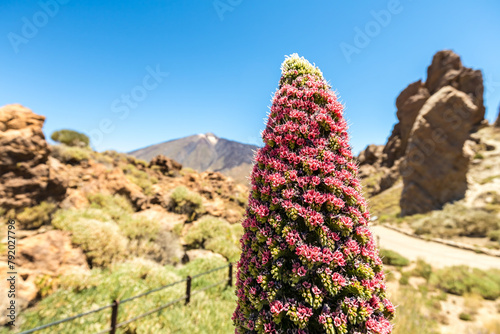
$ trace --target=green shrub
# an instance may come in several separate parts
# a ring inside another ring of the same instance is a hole
[[[21,327],[25,329],[67,317],[108,304],[114,299],[124,299],[163,285],[182,279],[173,272],[150,261],[137,259],[111,266],[110,270],[93,270],[88,274],[79,273],[66,275],[60,278],[60,289],[56,292],[43,300],[33,309],[24,313],[24,322]],[[160,302],[176,298],[182,295],[184,287],[180,285],[172,288],[163,290],[134,302],[120,305],[120,312],[119,321],[126,320],[130,314],[138,315],[147,311]],[[51,328],[53,332],[73,334],[86,332],[93,333],[109,327],[109,312],[103,311],[74,321]],[[150,321],[156,321],[156,317],[149,317]]]
[[[225,220],[209,216],[205,216],[193,223],[193,225],[188,231],[184,237],[184,239],[188,247],[193,248],[203,248],[222,255],[232,262],[236,261],[240,254],[239,241],[243,233],[243,227],[239,224],[230,224]]]
[[[181,261],[183,253],[178,237],[171,232],[166,230],[162,230],[159,221],[127,216],[117,222],[120,228],[122,234],[126,236],[129,240],[127,248],[129,256],[144,257],[142,258],[150,259],[162,264],[176,264]]]
[[[106,267],[117,261],[124,259],[127,251],[127,239],[121,233],[118,226],[112,221],[103,222],[96,219],[79,217],[77,220],[69,220],[64,218],[68,216],[64,210],[61,213],[57,212],[52,223],[56,228],[71,232],[72,242],[81,247],[87,257],[89,264],[92,266]]]
[[[139,158],[132,157],[133,159],[133,164],[137,166],[139,165],[143,167],[147,167],[149,164],[148,162],[142,159],[137,159]]]
[[[149,241],[154,241],[160,229],[160,222],[156,220],[151,220],[140,218],[133,217],[129,215],[125,215],[117,222],[123,235],[124,235],[130,239],[143,239]]]
[[[125,196],[114,194],[116,195],[110,195],[99,193],[95,194],[87,194],[87,198],[90,204],[90,208],[98,209],[103,211],[108,216],[115,221],[123,219],[127,219],[134,211],[133,207],[129,200]]]
[[[186,187],[180,186],[173,190],[170,196],[170,208],[175,212],[181,214],[187,214],[188,220],[192,221],[201,215],[204,211],[202,200],[201,196],[197,193],[189,190]]]
[[[51,156],[60,161],[67,164],[75,165],[80,164],[80,162],[89,160],[91,157],[93,152],[87,147],[73,147],[62,145],[58,145],[54,146],[51,146]]]
[[[459,314],[459,319],[465,321],[471,321],[473,320],[473,316],[467,313],[466,313],[463,312]]]
[[[394,251],[385,249],[380,249],[380,256],[384,264],[389,265],[397,266],[399,267],[408,266],[410,263],[409,259],[406,258]]]
[[[197,171],[189,167],[184,167],[180,170],[180,174],[183,176],[188,175],[193,173],[197,173],[195,172]]]
[[[430,283],[443,290],[449,293],[459,295],[463,295],[467,293],[475,293],[480,295],[486,299],[494,300],[500,296],[500,270],[492,269],[485,271],[475,268],[473,269],[466,266],[454,266],[441,269],[433,273],[430,279]]]
[[[486,237],[490,231],[500,229],[500,221],[495,213],[489,212],[482,208],[473,208],[467,207],[460,203],[455,203],[451,204],[446,204],[443,209],[435,211],[419,219],[412,221],[411,224],[414,229],[416,234],[421,235],[428,235],[446,238],[457,236],[478,237]]]
[[[101,152],[101,155],[105,156],[111,159],[112,160],[114,165],[117,166],[121,164],[125,164],[129,163],[127,154],[118,152],[113,150],[108,150]]]
[[[158,183],[158,179],[150,176],[144,171],[139,170],[134,164],[128,164],[122,168],[122,169],[129,180],[140,187],[144,192],[145,194],[150,196],[153,195],[152,185]],[[138,165],[140,162],[138,159]]]
[[[180,223],[176,223],[173,228],[172,231],[176,236],[181,236],[184,227],[184,223],[182,222],[178,222]]]
[[[51,135],[51,139],[55,141],[63,144],[69,146],[87,147],[89,144],[89,138],[85,134],[81,133],[71,130],[64,129],[62,130],[54,131]]]
[[[111,216],[107,213],[100,209],[92,208],[87,208],[85,209],[61,209],[57,211],[53,214],[52,221],[52,225],[55,227],[60,226],[64,226],[80,219],[92,219],[104,222],[112,220]]]
[[[140,217],[133,217],[133,209],[130,203],[125,197],[118,195],[107,195],[99,193],[86,195],[90,203],[90,208],[75,210],[60,210],[54,215],[53,224],[56,228],[70,230],[79,224],[81,220],[93,220],[91,221],[115,225],[120,239],[124,239],[127,251],[125,257],[129,258],[135,256],[154,260],[163,264],[180,262],[182,256],[182,252],[178,238],[168,231],[162,230],[160,222],[156,220],[151,220]]]
[[[473,159],[484,159],[484,155],[478,152],[474,155]]]
[[[114,167],[114,159],[109,156],[104,154],[100,152],[92,151],[91,153],[91,157],[95,162],[103,164],[106,168],[110,169]]]
[[[159,263],[164,264],[176,264],[180,263],[184,254],[184,250],[180,244],[178,236],[169,231],[165,230],[161,230],[155,237],[154,241],[149,242],[152,244],[151,248],[147,249],[148,251],[144,257],[149,258]]]
[[[493,230],[495,231],[490,231],[488,234],[488,238],[492,241],[500,241],[500,230]]]
[[[395,281],[396,278],[394,272],[390,270],[386,269],[385,273],[386,277],[386,282],[390,282]]]
[[[43,298],[49,295],[54,292],[57,288],[57,283],[58,279],[55,277],[50,275],[42,274],[44,275],[37,276],[35,280],[35,284],[38,291],[37,296],[37,297],[42,298]]]
[[[423,259],[419,258],[416,263],[416,267],[413,269],[412,273],[413,275],[425,278],[428,282],[432,273],[432,269],[431,265],[424,261]]]
[[[236,199],[237,202],[240,206],[245,207],[248,205],[248,193],[244,192],[242,192],[237,194]]]
[[[50,223],[52,213],[56,210],[56,205],[52,203],[43,201],[38,206],[24,208],[17,216],[17,220],[19,221],[22,228],[27,229],[37,229],[43,225]]]
[[[400,278],[399,283],[402,285],[409,285],[409,283],[410,273],[405,271],[406,272],[402,272],[402,274]]]

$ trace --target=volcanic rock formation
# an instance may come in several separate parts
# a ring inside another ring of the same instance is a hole
[[[46,142],[42,129],[45,117],[35,114],[30,110],[18,104],[12,104],[0,108],[0,207],[6,209],[17,209],[34,205],[50,198],[59,199],[66,193],[66,184],[53,170],[48,162],[50,150]]]
[[[401,214],[406,215],[425,212],[441,208],[443,204],[462,198],[467,188],[466,174],[470,157],[464,153],[464,145],[470,134],[478,129],[484,122],[485,108],[483,102],[483,83],[481,71],[463,67],[459,56],[452,51],[447,50],[436,53],[427,71],[427,81],[415,81],[402,91],[396,100],[398,122],[384,147],[369,145],[359,156],[360,170],[361,177],[372,180],[364,187],[368,193],[375,194],[391,187],[401,175],[404,185],[401,201]]]

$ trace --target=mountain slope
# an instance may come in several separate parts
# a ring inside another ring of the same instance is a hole
[[[231,177],[238,182],[247,183],[246,178],[250,173],[253,163],[253,153],[258,147],[254,145],[245,144],[218,137],[211,133],[194,135],[157,144],[129,152],[129,154],[148,161],[158,154],[162,154],[181,163],[184,167],[189,167],[200,172],[208,170],[219,172]]]

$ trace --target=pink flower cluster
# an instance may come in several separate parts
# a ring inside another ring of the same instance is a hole
[[[236,333],[314,333],[320,327],[327,333],[346,333],[389,334],[392,330],[391,320],[396,310],[386,296],[382,264],[372,235],[367,226],[370,218],[357,175],[357,167],[348,143],[347,125],[343,118],[343,107],[317,69],[297,58],[291,58],[286,61],[279,88],[274,97],[263,139],[266,145],[256,153],[254,166],[251,177],[252,188],[244,224],[245,232],[241,239],[242,253],[238,263],[237,282],[238,305],[233,315]]]

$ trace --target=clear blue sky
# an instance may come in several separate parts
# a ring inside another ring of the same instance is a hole
[[[356,153],[370,143],[384,144],[396,120],[395,97],[411,82],[425,78],[427,67],[438,50],[451,49],[460,54],[465,65],[482,70],[485,77],[487,118],[491,121],[496,117],[500,99],[500,4],[497,0],[469,1],[392,0],[388,1],[192,0],[109,1],[97,0],[58,0],[62,3],[55,7],[54,0],[28,1],[2,0],[0,7],[0,104],[20,103],[47,117],[44,130],[47,137],[56,129],[68,128],[94,135],[94,146],[99,150],[112,149],[128,151],[156,143],[197,133],[212,132],[221,137],[249,143],[258,143],[272,94],[277,88],[283,56],[296,52],[318,65],[346,105],[345,115],[350,125],[351,143]],[[369,28],[369,41],[357,41],[358,52],[346,57],[341,48],[342,43],[356,47],[356,29],[363,31]],[[377,24],[373,12],[388,11],[391,17],[382,15]]]

